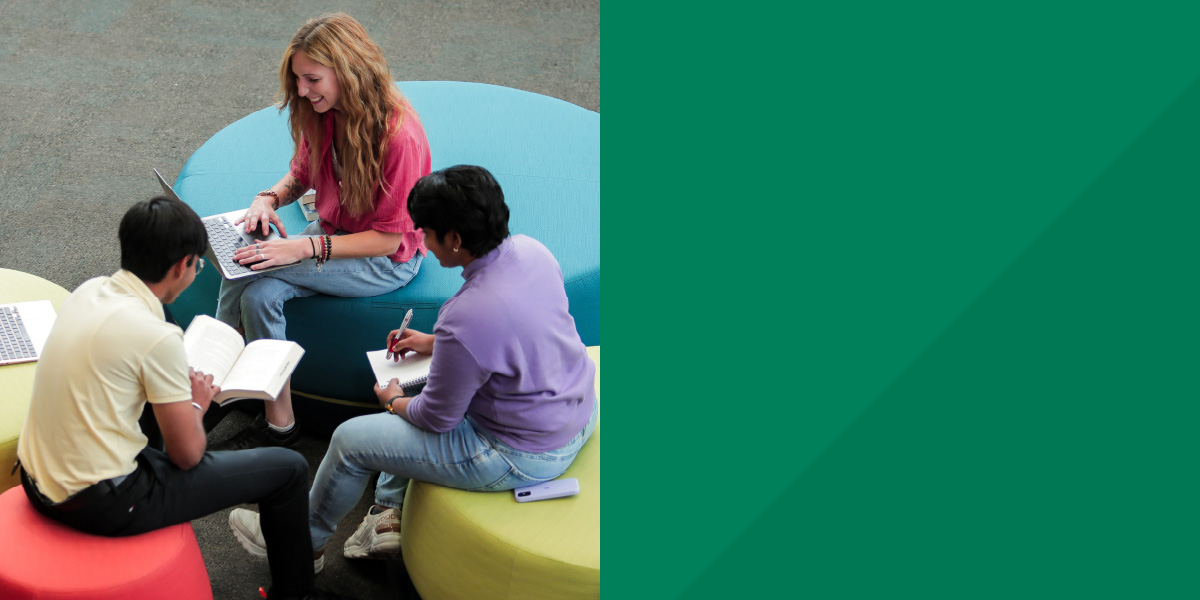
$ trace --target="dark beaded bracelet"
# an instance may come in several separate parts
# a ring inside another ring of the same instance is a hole
[[[322,241],[322,248],[320,256],[317,259],[318,272],[321,272],[324,263],[328,261],[331,255],[331,241],[328,235],[320,236]]]

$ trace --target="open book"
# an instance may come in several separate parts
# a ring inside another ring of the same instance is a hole
[[[392,378],[399,379],[401,387],[411,387],[425,382],[428,378],[432,360],[432,355],[426,355],[410,352],[397,363],[387,357],[387,349],[365,353],[377,380],[381,386],[386,386]]]
[[[241,335],[232,327],[206,315],[196,315],[184,334],[184,343],[189,365],[194,369],[213,376],[213,383],[221,388],[221,392],[214,398],[214,402],[221,404],[235,400],[250,398],[268,400],[276,399],[305,352],[296,342],[266,339],[245,343]]]

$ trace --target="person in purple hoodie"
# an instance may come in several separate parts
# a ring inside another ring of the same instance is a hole
[[[485,168],[460,165],[431,173],[417,181],[406,202],[415,225],[423,230],[425,244],[445,268],[463,267],[461,289],[442,306],[432,334],[407,329],[389,332],[386,345],[399,357],[409,352],[433,355],[428,383],[418,395],[406,396],[396,380],[374,390],[386,412],[349,419],[336,429],[310,491],[310,522],[317,570],[323,565],[325,543],[361,497],[372,474],[380,472],[374,504],[343,549],[347,558],[379,558],[399,552],[401,509],[409,478],[467,490],[501,491],[551,480],[563,474],[592,433],[597,417],[595,370],[570,316],[561,268],[546,246],[524,235],[509,236],[509,211],[498,183]],[[242,545],[254,555],[266,556],[257,513],[239,508],[230,514],[230,525]]]

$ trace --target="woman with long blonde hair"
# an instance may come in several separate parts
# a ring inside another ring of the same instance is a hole
[[[418,116],[397,88],[382,52],[356,20],[342,12],[311,19],[299,29],[284,52],[280,67],[280,111],[287,107],[295,151],[289,173],[270,188],[259,193],[241,219],[247,232],[261,231],[265,236],[273,223],[283,238],[240,248],[233,259],[255,270],[301,262],[295,266],[222,283],[216,317],[233,326],[242,327],[247,339],[285,339],[284,301],[320,293],[346,297],[373,296],[390,292],[408,283],[417,273],[427,249],[406,208],[406,198],[416,181],[431,171],[430,148]],[[289,383],[275,402],[266,402],[266,415],[215,449],[237,449],[270,445],[293,447],[300,441],[292,409]],[[300,198],[310,188],[315,189],[318,219],[298,236],[288,237],[276,210]]]

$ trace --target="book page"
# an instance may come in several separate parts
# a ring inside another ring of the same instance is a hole
[[[222,390],[244,390],[265,392],[273,397],[277,397],[287,379],[295,369],[304,353],[303,349],[294,342],[282,340],[261,339],[248,344],[225,380]]]
[[[189,366],[196,370],[213,376],[214,385],[223,387],[226,378],[244,347],[244,342],[235,329],[207,315],[196,315],[184,335],[184,344]]]
[[[394,378],[399,379],[402,387],[408,387],[425,381],[429,374],[433,355],[424,355],[413,352],[408,353],[401,361],[395,362],[387,357],[387,349],[365,353],[379,384],[386,386],[389,381]]]

